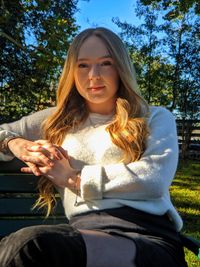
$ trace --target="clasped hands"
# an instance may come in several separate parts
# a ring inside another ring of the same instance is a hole
[[[26,163],[27,167],[22,167],[21,171],[25,173],[33,173],[36,177],[41,175],[45,176],[53,182],[56,186],[64,188],[64,187],[68,187],[69,189],[78,190],[80,189],[80,178],[81,177],[77,176],[78,171],[70,166],[69,158],[70,158],[66,150],[65,150],[60,146],[55,145],[46,140],[38,140],[33,142],[21,138],[17,138],[12,140],[8,143],[9,148],[14,155],[21,160]]]

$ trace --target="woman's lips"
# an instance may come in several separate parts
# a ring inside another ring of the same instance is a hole
[[[102,90],[105,86],[92,86],[88,88],[92,91],[98,91]]]

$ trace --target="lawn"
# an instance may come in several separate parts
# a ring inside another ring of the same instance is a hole
[[[170,190],[171,194],[172,200],[177,209],[181,215],[184,221],[184,225],[183,232],[195,238],[200,239],[200,162],[196,161],[180,161],[178,169],[173,183]],[[185,249],[186,259],[189,267],[200,267],[200,262],[194,254],[189,251],[190,250]]]

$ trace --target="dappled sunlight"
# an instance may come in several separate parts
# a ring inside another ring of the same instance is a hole
[[[190,178],[175,179],[172,184],[172,186],[176,185],[180,188],[178,189],[183,189],[183,186],[187,186],[188,189],[191,190],[191,188],[195,187],[196,190],[199,190],[200,188],[200,183],[199,185],[200,179],[193,179],[195,178],[191,176]]]
[[[184,208],[182,207],[178,209],[180,213],[190,217],[190,216],[193,217],[199,217],[200,220],[200,210],[191,208]],[[200,222],[197,221],[196,223],[200,224]]]

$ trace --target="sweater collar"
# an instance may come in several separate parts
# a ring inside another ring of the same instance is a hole
[[[109,123],[109,121],[110,123],[114,115],[114,112],[111,113],[106,115],[104,115],[97,113],[89,113],[88,119],[91,125],[94,126],[105,124]]]

